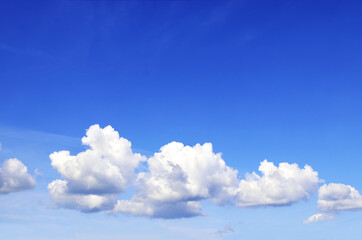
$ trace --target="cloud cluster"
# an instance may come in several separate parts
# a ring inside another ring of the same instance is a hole
[[[233,188],[237,183],[237,171],[227,166],[222,158],[220,153],[214,154],[211,143],[206,143],[203,145],[197,144],[193,147],[189,146],[185,146],[181,143],[173,142],[164,146],[147,161],[149,171],[139,173],[135,184],[137,188],[137,192],[130,201],[118,201],[115,211],[121,212],[133,215],[138,215],[167,218],[184,217],[189,217],[197,215],[202,215],[201,206],[198,201],[204,199],[210,199],[220,203],[226,202],[233,192]]]
[[[334,211],[353,210],[362,209],[362,197],[358,191],[354,188],[348,185],[337,183],[329,183],[331,184],[326,184],[320,187],[319,191],[318,208],[322,211]]]
[[[235,197],[236,206],[243,207],[264,206],[271,205],[275,206],[288,205],[299,201],[303,199],[308,199],[310,195],[318,190],[318,184],[320,181],[318,177],[318,173],[306,164],[302,170],[297,164],[280,163],[278,167],[271,162],[265,160],[260,164],[259,171],[263,174],[260,176],[254,172],[251,174],[247,174],[245,180],[241,180]]]
[[[0,194],[4,194],[26,190],[31,189],[35,187],[35,179],[29,174],[26,166],[20,161],[17,159],[14,158],[5,160],[0,168]]]
[[[78,209],[82,211],[86,211],[109,210],[114,206],[116,197],[121,193],[125,191],[129,182],[134,177],[134,169],[138,166],[139,162],[146,159],[142,155],[132,152],[131,143],[126,139],[119,137],[119,134],[110,125],[102,129],[97,125],[93,125],[87,131],[86,136],[82,138],[82,143],[90,148],[85,151],[79,153],[75,156],[72,156],[69,151],[64,151],[56,152],[50,155],[51,165],[60,173],[64,180],[56,180],[48,185],[48,189],[53,200],[57,205],[68,208]]]
[[[303,224],[308,224],[312,222],[327,221],[335,220],[335,218],[336,217],[332,216],[326,214],[318,213],[320,214],[315,214],[311,216],[307,219],[303,221]]]
[[[110,126],[101,129],[98,125],[93,125],[87,131],[86,136],[81,141],[90,148],[74,156],[67,151],[56,152],[50,155],[51,164],[61,175],[63,179],[56,180],[48,185],[50,195],[57,206],[88,212],[95,211],[104,211],[115,214],[120,212],[128,215],[164,218],[171,218],[190,217],[204,214],[201,208],[200,200],[211,200],[218,204],[234,204],[240,207],[267,206],[275,206],[291,204],[307,198],[313,193],[317,191],[319,180],[317,172],[307,165],[303,168],[299,168],[297,164],[282,163],[277,166],[265,160],[260,165],[259,169],[261,176],[255,173],[247,174],[245,179],[239,180],[237,176],[237,170],[227,166],[220,153],[213,153],[212,143],[199,144],[188,146],[178,142],[172,142],[162,147],[149,158],[133,152],[129,141],[123,138]],[[129,199],[120,199],[120,194],[126,191],[128,186],[133,186],[134,195]],[[148,168],[135,174],[135,170],[143,160]]]
[[[71,155],[69,151],[61,151],[50,154],[51,164],[63,178],[55,180],[48,185],[48,189],[55,206],[87,212],[103,211],[110,214],[122,213],[127,215],[157,218],[178,218],[205,215],[201,207],[201,200],[208,200],[220,205],[234,205],[239,207],[283,206],[292,204],[307,199],[318,190],[318,184],[324,181],[319,179],[318,174],[308,164],[301,168],[296,164],[284,163],[277,165],[266,160],[260,163],[259,172],[246,173],[243,179],[238,179],[238,171],[228,166],[222,157],[221,153],[215,153],[211,143],[199,144],[188,146],[178,142],[172,142],[161,147],[159,151],[147,158],[138,153],[133,153],[130,141],[122,137],[110,126],[102,128],[98,125],[93,125],[86,131],[86,136],[82,138],[82,144],[88,146],[86,150],[75,155]],[[349,210],[362,210],[362,195],[352,186],[339,183],[329,183],[320,187],[318,193],[318,207],[320,211],[329,212],[335,212]],[[5,160],[0,167],[0,195],[35,188],[35,179],[29,174],[26,166],[16,158]],[[314,215],[303,221],[304,224],[321,221],[335,220],[334,216],[321,213]],[[125,199],[121,194],[131,187],[132,196]],[[42,175],[39,171],[35,168],[35,175]],[[139,168],[141,161],[143,166]]]

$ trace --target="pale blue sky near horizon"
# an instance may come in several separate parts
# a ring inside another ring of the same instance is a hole
[[[334,182],[351,185],[361,192],[362,146],[362,70],[362,15],[362,1],[288,1],[198,1],[194,0],[164,1],[145,0],[141,1],[66,0],[46,1],[14,1],[0,1],[0,163],[9,158],[19,158],[33,175],[36,168],[42,173],[36,177],[37,187],[29,191],[0,195],[0,239],[165,239],[353,239],[361,239],[362,212],[358,211],[347,211],[336,214],[336,220],[305,225],[301,222],[317,212],[317,195],[290,206],[253,208],[221,207],[206,200],[201,203],[207,216],[169,220],[125,216],[121,214],[115,217],[100,213],[83,213],[71,210],[53,208],[46,188],[48,183],[60,177],[59,173],[50,166],[49,153],[69,149],[73,155],[84,150],[80,140],[91,125],[99,123],[102,128],[110,124],[121,136],[130,140],[135,151],[150,156],[162,146],[172,141],[178,141],[188,145],[211,142],[215,152],[221,152],[227,165],[238,170],[241,179],[246,172],[257,171],[260,162],[266,159],[277,164],[281,162],[298,163],[301,168],[307,163],[328,183]]]

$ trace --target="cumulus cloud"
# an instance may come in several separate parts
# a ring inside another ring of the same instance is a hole
[[[299,168],[297,164],[282,163],[277,166],[265,160],[260,165],[259,169],[261,176],[255,173],[247,174],[245,179],[240,181],[237,177],[237,170],[227,166],[220,153],[215,153],[211,143],[199,144],[188,146],[178,142],[172,142],[161,147],[159,151],[148,158],[132,151],[130,142],[122,137],[110,126],[101,129],[98,125],[93,125],[87,131],[82,143],[90,148],[75,155],[71,155],[69,151],[54,152],[50,156],[52,166],[60,173],[63,179],[56,180],[48,185],[49,192],[56,205],[60,207],[75,209],[86,212],[99,211],[104,211],[112,214],[123,213],[128,215],[161,218],[177,218],[204,215],[201,206],[200,200],[209,200],[221,205],[234,204],[240,207],[287,205],[307,198],[318,189],[319,178],[317,172],[307,165],[303,168]],[[129,186],[133,186],[133,195],[128,199],[120,199],[120,194],[126,191]],[[135,174],[135,170],[143,160],[148,167]]]
[[[328,221],[335,220],[335,218],[336,217],[332,216],[326,214],[318,213],[320,214],[315,214],[311,216],[307,219],[303,221],[303,224],[308,224],[312,222],[324,221]]]
[[[189,146],[185,146],[181,143],[173,142],[164,146],[147,161],[149,171],[139,173],[136,182],[137,192],[131,200],[118,201],[115,211],[135,215],[169,218],[188,217],[198,215],[202,215],[201,206],[198,201],[204,199],[211,199],[218,203],[222,203],[227,202],[233,192],[233,188],[237,183],[237,171],[227,166],[222,158],[220,153],[214,153],[210,142],[203,145],[197,144],[193,147]]]
[[[82,143],[90,148],[85,151],[81,152],[74,156],[68,151],[53,152],[50,156],[51,164],[62,176],[65,180],[58,180],[54,181],[47,186],[53,201],[62,207],[79,209],[83,211],[92,211],[108,209],[118,194],[125,191],[134,174],[134,170],[138,165],[140,161],[144,161],[145,157],[139,154],[132,152],[131,144],[128,140],[123,138],[110,126],[101,129],[98,125],[93,125],[86,131],[86,136],[82,138]]]
[[[15,158],[11,158],[13,159],[8,159],[4,161],[0,169],[0,194],[4,194],[8,193],[21,191],[31,189],[35,187],[35,181],[33,177],[29,174],[26,166],[22,162]]]
[[[318,173],[309,166],[305,164],[304,168],[299,168],[297,164],[280,163],[278,167],[271,162],[265,160],[259,165],[259,170],[262,174],[262,177],[254,172],[246,175],[246,179],[240,181],[239,186],[234,199],[236,205],[240,207],[269,206],[268,205],[276,206],[292,204],[303,199],[308,199],[311,194],[317,191],[319,182]]]
[[[322,211],[336,211],[351,210],[355,210],[362,209],[362,197],[358,191],[350,185],[346,185],[338,183],[329,183],[331,184],[326,184],[320,187],[319,191],[318,208]]]

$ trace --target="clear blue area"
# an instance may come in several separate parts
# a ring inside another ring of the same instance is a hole
[[[311,0],[257,1],[135,0],[78,0],[28,1],[0,1],[0,140],[2,147],[0,162],[10,157],[17,157],[33,171],[37,168],[44,174],[37,177],[38,187],[31,191],[0,196],[0,239],[7,239],[178,239],[315,239],[360,239],[361,212],[348,212],[340,214],[336,221],[302,225],[302,221],[317,211],[316,195],[310,201],[283,208],[243,209],[218,207],[208,202],[202,203],[207,217],[176,220],[154,220],[121,216],[115,218],[99,214],[85,214],[74,211],[47,208],[49,201],[46,189],[46,184],[60,176],[51,168],[48,156],[52,152],[66,149],[76,153],[85,148],[80,145],[80,140],[89,126],[96,123],[102,126],[111,125],[124,137],[131,141],[134,148],[147,155],[158,150],[163,145],[175,140],[191,145],[212,141],[215,152],[222,152],[227,165],[239,170],[240,177],[246,172],[256,171],[260,161],[266,158],[274,163],[285,162],[311,165],[326,182],[339,182],[351,185],[362,191],[361,173],[362,161],[362,1]],[[222,235],[214,233],[229,224],[235,231]]]

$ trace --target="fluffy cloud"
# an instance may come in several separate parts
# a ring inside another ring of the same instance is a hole
[[[329,183],[331,184],[326,184],[320,187],[319,192],[318,206],[321,211],[332,211],[353,210],[362,209],[362,197],[356,189],[348,185],[337,183]]]
[[[16,192],[30,189],[35,187],[35,181],[33,177],[29,174],[26,166],[22,162],[15,158],[11,159],[5,160],[0,169],[0,194],[4,194],[12,192]]]
[[[236,205],[240,207],[247,207],[272,205],[276,206],[292,204],[303,199],[308,199],[311,194],[317,191],[319,182],[318,173],[306,164],[303,169],[299,168],[297,164],[280,163],[277,168],[272,162],[265,160],[260,164],[259,171],[263,174],[260,176],[254,172],[246,175],[246,179],[240,181],[238,189],[234,199]]]
[[[202,215],[201,206],[198,201],[204,199],[211,199],[219,203],[227,202],[231,195],[237,182],[237,171],[227,166],[222,158],[220,153],[214,153],[210,142],[203,145],[197,144],[193,147],[189,146],[185,146],[181,143],[173,142],[164,146],[147,161],[149,172],[143,172],[139,173],[136,181],[137,191],[136,195],[129,201],[118,201],[117,205],[114,211],[121,212],[133,215],[140,215],[154,217],[172,218],[183,217],[189,217],[197,215]]]
[[[64,180],[58,180],[54,181],[48,185],[48,189],[54,202],[63,207],[79,209],[83,211],[92,211],[108,209],[114,204],[115,198],[120,193],[125,191],[134,174],[134,169],[138,166],[139,162],[146,159],[142,155],[133,153],[131,147],[131,143],[126,139],[120,138],[118,133],[110,125],[102,129],[97,125],[93,125],[87,131],[86,136],[82,138],[82,143],[90,148],[89,149],[74,156],[70,155],[70,151],[64,151],[56,152],[50,155],[51,163],[54,168],[61,174]]]
[[[336,217],[332,216],[325,214],[324,214],[318,213],[320,214],[316,214],[311,216],[307,219],[303,221],[303,224],[308,224],[312,222],[324,221],[328,221],[335,220],[335,218]]]
[[[261,163],[259,168],[261,176],[255,173],[247,174],[245,179],[239,181],[237,177],[237,170],[227,166],[220,153],[213,153],[212,143],[199,144],[188,146],[178,142],[172,142],[160,148],[160,150],[147,159],[139,154],[133,153],[130,142],[122,137],[110,126],[101,129],[98,125],[93,125],[87,131],[86,135],[82,140],[83,144],[89,146],[89,149],[74,156],[68,151],[56,152],[50,155],[51,164],[61,175],[63,179],[56,180],[48,185],[49,193],[57,206],[74,209],[86,212],[103,211],[114,214],[121,213],[134,216],[143,216],[159,218],[170,218],[191,217],[205,214],[201,210],[201,200],[211,200],[218,204],[235,204],[240,207],[276,205],[286,205],[308,198],[310,194],[317,191],[319,180],[317,172],[307,165],[303,168],[299,168],[297,164],[281,163],[278,167],[266,160]],[[130,185],[134,186],[134,195],[129,199],[119,199],[119,195]],[[141,161],[146,161],[147,169],[134,175],[135,170]]]

